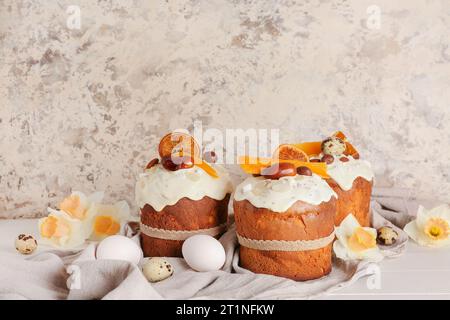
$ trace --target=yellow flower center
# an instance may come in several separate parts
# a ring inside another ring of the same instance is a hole
[[[439,240],[446,239],[449,235],[450,228],[448,222],[441,218],[430,218],[425,226],[424,232],[432,239],[435,240]]]
[[[68,214],[73,218],[77,219],[82,220],[85,218],[86,214],[86,208],[82,207],[80,199],[78,195],[71,195],[63,200],[60,205],[60,209]]]
[[[351,250],[355,252],[359,252],[376,247],[376,240],[372,234],[361,227],[357,227],[359,228],[356,228],[353,234],[349,237],[348,242],[348,246]]]
[[[52,216],[48,216],[44,221],[41,226],[40,231],[42,237],[47,238],[59,238],[64,236],[68,236],[70,233],[70,226],[66,223]]]
[[[94,231],[97,235],[102,236],[108,236],[117,234],[120,230],[120,223],[116,220],[113,217],[104,215],[100,215],[95,218],[94,225]]]

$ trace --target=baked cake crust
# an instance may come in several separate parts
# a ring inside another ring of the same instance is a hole
[[[335,225],[338,227],[348,214],[352,213],[363,227],[369,227],[371,223],[370,201],[372,189],[372,182],[360,177],[354,180],[351,190],[345,191],[332,179],[327,179],[327,182],[336,193],[338,197],[336,208]]]
[[[334,197],[329,201],[317,205],[312,205],[302,201],[295,202],[286,212],[280,213],[264,208],[256,208],[247,200],[233,202],[237,232],[241,236],[251,239],[260,240],[312,240],[329,236],[334,230],[334,221],[336,206],[336,201]],[[328,274],[332,268],[332,242],[324,248],[306,251],[268,251],[252,249],[244,246],[240,246],[240,265],[253,272],[274,275],[302,281],[320,278]]]
[[[181,199],[173,205],[166,206],[160,211],[155,211],[151,205],[147,204],[141,210],[141,223],[150,227],[169,230],[194,230],[211,228],[227,222],[228,216],[228,204],[230,196],[229,193],[223,200],[216,200],[206,196],[199,200],[192,200],[185,197]],[[145,257],[163,256],[168,257],[182,257],[181,247],[184,241],[180,240],[168,240],[151,237],[141,233],[141,244]]]

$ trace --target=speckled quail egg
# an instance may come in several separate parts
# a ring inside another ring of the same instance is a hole
[[[174,270],[172,266],[166,259],[158,257],[154,257],[147,260],[144,264],[142,268],[142,272],[149,282],[156,282],[164,280],[168,278],[173,274]]]
[[[324,140],[321,145],[322,151],[325,155],[334,155],[332,156],[338,155],[342,155],[346,150],[346,146],[345,142],[341,139],[337,137],[331,137]]]
[[[398,234],[394,229],[390,227],[385,226],[378,229],[377,230],[377,242],[382,245],[390,245],[394,244],[397,240],[398,238]]]
[[[30,254],[36,250],[37,246],[37,242],[33,236],[24,234],[21,234],[16,238],[15,243],[16,250],[22,254]]]

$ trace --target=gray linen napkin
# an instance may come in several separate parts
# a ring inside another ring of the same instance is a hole
[[[7,299],[179,299],[309,299],[348,286],[360,278],[373,274],[377,270],[372,263],[362,261],[358,262],[344,262],[334,258],[332,272],[323,278],[304,282],[298,282],[274,276],[255,274],[240,267],[237,242],[234,224],[220,239],[226,251],[226,261],[222,270],[211,272],[196,272],[189,268],[182,258],[168,258],[176,271],[171,278],[153,284],[146,281],[139,267],[124,261],[95,259],[95,244],[91,244],[81,252],[47,252],[25,259],[17,255],[0,253],[0,299]],[[376,228],[385,225],[393,225],[401,236],[394,246],[382,249],[386,258],[394,258],[404,253],[408,236],[397,226],[401,227],[412,218],[412,213],[404,211],[397,212],[385,209],[386,207],[405,210],[404,197],[380,197],[372,202],[373,224]],[[138,235],[133,235],[133,239],[138,242]]]

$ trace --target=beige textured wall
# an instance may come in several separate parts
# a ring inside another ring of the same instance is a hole
[[[55,203],[72,188],[88,191],[105,189],[112,200],[125,198],[132,202],[135,176],[153,154],[158,138],[168,130],[181,127],[190,128],[194,120],[200,119],[207,128],[280,128],[283,142],[322,137],[338,128],[347,132],[376,169],[378,185],[412,188],[412,194],[448,200],[450,192],[450,109],[450,0],[374,0],[268,1],[89,1],[48,1],[2,0],[0,7],[0,217],[32,216],[42,214],[47,205]],[[81,10],[81,30],[71,30],[66,27],[67,5],[78,5]],[[367,28],[367,6],[376,4],[381,10],[380,29]],[[237,174],[239,168],[229,167]]]

